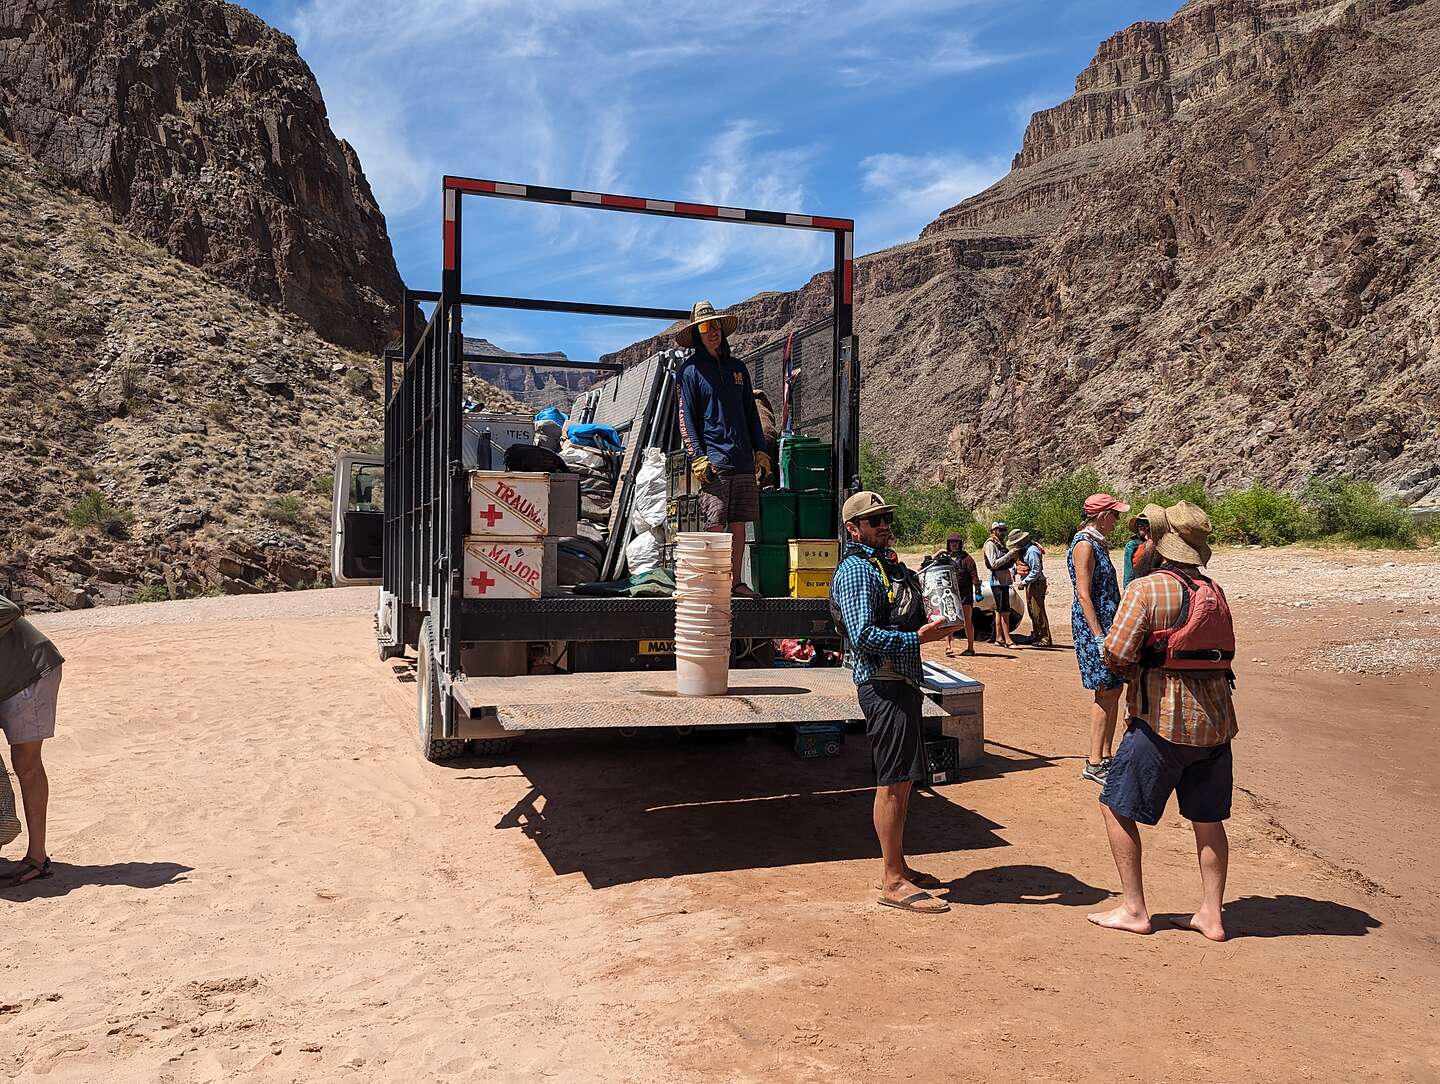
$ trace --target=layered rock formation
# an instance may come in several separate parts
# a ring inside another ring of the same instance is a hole
[[[381,431],[379,361],[323,341],[297,317],[265,306],[115,226],[99,205],[72,192],[6,140],[0,139],[0,430],[0,590],[36,609],[72,608],[173,595],[256,591],[328,582],[331,478],[337,453],[377,449]],[[468,388],[494,410],[519,409],[513,400],[473,379]]]
[[[939,216],[916,241],[861,258],[856,267],[856,328],[865,365],[862,429],[889,459],[896,476],[953,481],[965,497],[980,502],[1089,463],[1120,486],[1140,488],[1196,478],[1221,487],[1256,481],[1296,487],[1315,474],[1347,473],[1382,482],[1412,501],[1440,491],[1440,96],[1440,3],[1397,0],[1193,0],[1167,23],[1139,23],[1104,42],[1067,101],[1035,115],[1007,178]],[[741,304],[743,349],[828,313],[831,277],[824,273],[796,293],[763,295]],[[660,340],[650,340],[623,353],[642,357]]]
[[[490,361],[471,361],[471,371],[489,384],[535,410],[552,406],[568,411],[578,395],[596,383],[605,373],[580,369],[547,367],[543,365],[524,365]],[[565,352],[520,353],[501,348],[483,338],[467,337],[463,340],[466,355],[563,362],[568,360]]]
[[[401,288],[385,226],[353,148],[332,133],[318,85],[291,40],[239,6],[214,0],[0,0],[0,132],[72,185],[109,206],[119,224],[257,299],[279,305],[301,317],[329,341],[358,349],[379,349],[397,328]]]

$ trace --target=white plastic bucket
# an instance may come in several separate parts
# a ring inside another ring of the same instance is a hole
[[[687,696],[723,695],[727,690],[731,640],[731,619],[730,598],[732,579],[731,547],[732,535],[720,532],[685,532],[676,537],[676,603],[675,636],[677,694]]]
[[[728,690],[728,651],[722,655],[692,657],[676,654],[676,692],[682,696],[708,696],[723,695]]]

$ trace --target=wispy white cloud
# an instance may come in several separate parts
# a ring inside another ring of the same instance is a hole
[[[913,155],[885,153],[868,156],[861,163],[863,189],[874,196],[876,201],[857,224],[862,251],[870,251],[914,239],[922,228],[942,211],[987,188],[1008,171],[1008,163],[998,157],[978,160],[954,151]]]

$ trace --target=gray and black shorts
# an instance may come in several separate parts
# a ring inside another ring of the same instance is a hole
[[[924,781],[928,775],[922,727],[922,700],[920,691],[908,682],[899,680],[879,680],[862,683],[857,690],[870,744],[877,785]]]
[[[700,492],[702,517],[705,531],[726,531],[731,523],[747,523],[759,520],[759,491],[753,471],[715,473],[702,484]]]

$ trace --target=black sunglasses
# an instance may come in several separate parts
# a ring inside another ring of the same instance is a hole
[[[873,515],[862,517],[863,522],[873,527],[893,524],[895,517],[894,512],[881,512]]]

